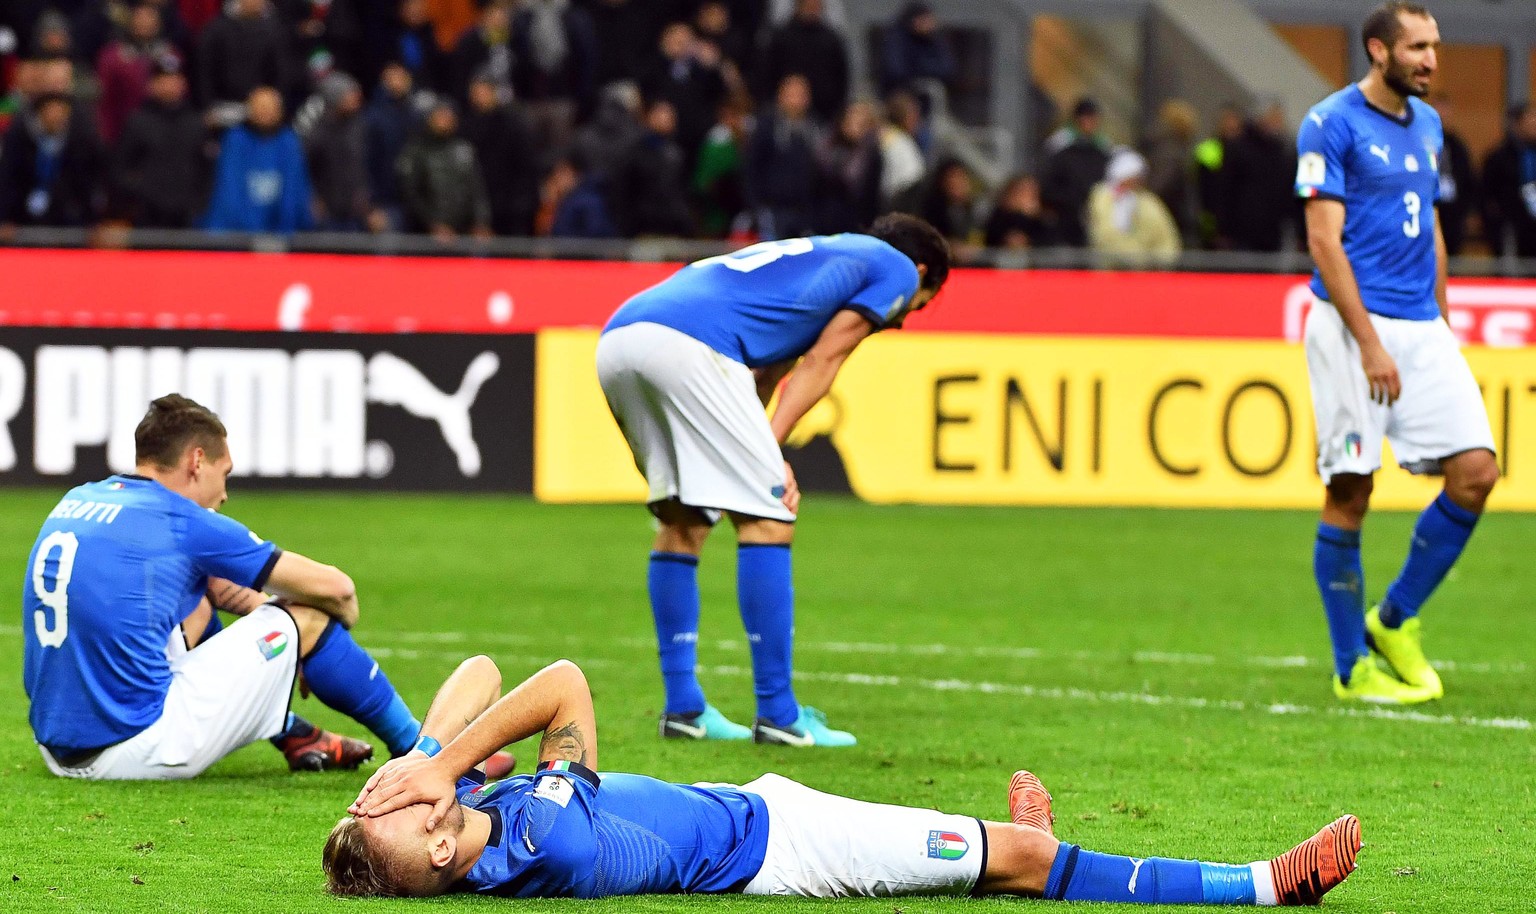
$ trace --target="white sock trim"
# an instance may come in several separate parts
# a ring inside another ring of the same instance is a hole
[[[1249,863],[1255,890],[1255,904],[1259,906],[1278,906],[1278,899],[1272,876],[1271,866],[1269,861]]]

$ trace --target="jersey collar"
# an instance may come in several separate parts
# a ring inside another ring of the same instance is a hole
[[[1360,96],[1362,102],[1367,109],[1385,118],[1398,126],[1407,127],[1413,123],[1415,116],[1415,111],[1411,98],[1405,101],[1405,114],[1400,117],[1376,106],[1366,97],[1358,85],[1354,85],[1355,90]]]

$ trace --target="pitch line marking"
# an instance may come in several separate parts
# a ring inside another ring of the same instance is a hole
[[[1263,714],[1270,716],[1323,716],[1396,721],[1407,723],[1522,731],[1536,730],[1536,724],[1521,717],[1477,717],[1380,707],[1319,707],[1286,703],[1202,698],[1120,690],[1116,691],[1006,683],[842,672],[801,671],[794,673],[794,680],[880,688],[904,688],[1098,704],[1122,704]],[[459,652],[426,649],[378,647],[369,649],[377,659],[406,661],[423,660],[454,662],[464,659]],[[715,665],[700,668],[708,674],[750,679],[751,668],[733,665]],[[582,665],[595,668],[630,667],[630,662],[599,658],[581,660]],[[501,661],[541,664],[548,661],[547,655],[501,655]]]

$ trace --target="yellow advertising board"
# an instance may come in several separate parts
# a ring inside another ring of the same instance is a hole
[[[830,396],[804,420],[792,444],[814,443],[817,459],[839,462],[853,493],[875,503],[1257,507],[1317,507],[1321,499],[1305,362],[1300,345],[1283,342],[894,333],[871,338],[845,365]],[[535,421],[535,495],[551,502],[644,500],[646,491],[604,403],[593,369],[595,331],[547,329],[538,335]],[[1506,478],[1492,497],[1492,508],[1536,511],[1536,358],[1529,349],[1468,348],[1467,356],[1483,390]],[[1419,508],[1434,496],[1438,483],[1398,470],[1388,449],[1372,503],[1381,508]]]

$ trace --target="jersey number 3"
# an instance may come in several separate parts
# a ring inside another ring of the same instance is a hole
[[[701,267],[719,264],[739,273],[749,273],[775,262],[785,257],[809,253],[814,249],[813,242],[807,238],[795,238],[776,241],[758,243],[731,254],[712,257],[695,262],[692,266]]]
[[[1410,218],[1402,223],[1404,234],[1409,238],[1417,238],[1421,232],[1420,216],[1422,205],[1420,195],[1416,192],[1410,191],[1404,194],[1403,202]]]
[[[40,545],[31,575],[33,589],[40,603],[54,611],[53,627],[49,627],[45,612],[39,609],[32,614],[38,642],[44,647],[61,647],[68,635],[68,602],[67,589],[71,579],[79,541],[73,532],[56,531],[47,536]],[[51,577],[48,572],[49,559],[58,550],[57,564]]]

